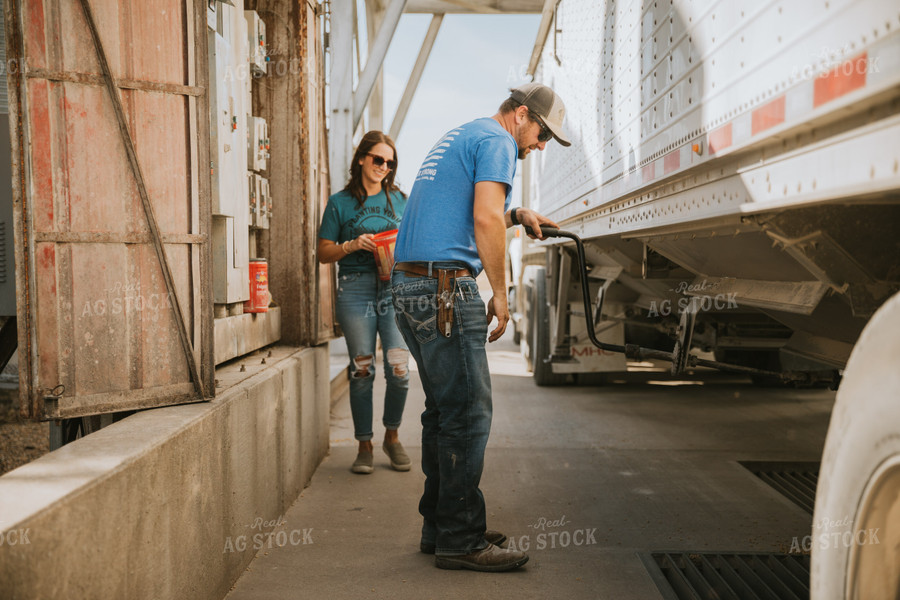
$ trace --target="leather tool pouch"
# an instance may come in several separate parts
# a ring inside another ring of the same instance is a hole
[[[438,328],[441,334],[448,338],[451,337],[453,320],[453,307],[455,280],[447,270],[437,269],[438,286],[436,299],[438,303]]]

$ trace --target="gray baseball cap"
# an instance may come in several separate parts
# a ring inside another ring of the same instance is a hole
[[[556,140],[563,146],[571,146],[570,142],[563,132],[562,125],[565,114],[565,107],[560,97],[548,86],[538,83],[529,83],[511,89],[511,98],[527,107],[534,113],[541,118]]]

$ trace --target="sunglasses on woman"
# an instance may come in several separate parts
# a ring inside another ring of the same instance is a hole
[[[396,166],[396,160],[387,160],[383,157],[372,153],[367,153],[368,156],[371,157],[374,165],[380,167],[386,163],[389,170],[393,170]]]

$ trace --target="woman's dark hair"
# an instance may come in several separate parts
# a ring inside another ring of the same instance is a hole
[[[398,186],[394,184],[394,180],[396,172],[398,159],[396,148],[393,140],[381,131],[373,130],[366,133],[361,140],[352,159],[350,167],[350,178],[345,188],[357,201],[361,208],[368,196],[362,181],[362,167],[359,161],[364,160],[373,147],[381,142],[390,146],[394,153],[395,167],[389,171],[381,183],[384,191],[389,209],[393,214],[394,210],[390,195],[391,191],[401,192]]]

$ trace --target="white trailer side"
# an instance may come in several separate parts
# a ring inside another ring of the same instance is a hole
[[[723,361],[776,372],[841,373],[853,384],[838,392],[839,417],[846,426],[830,428],[817,501],[816,523],[839,507],[854,514],[854,527],[886,526],[900,508],[895,491],[900,484],[900,429],[896,380],[876,367],[900,361],[893,346],[871,329],[900,321],[900,52],[900,6],[890,0],[763,0],[645,0],[638,2],[558,1],[546,40],[539,39],[535,80],[552,86],[567,104],[566,128],[573,143],[569,149],[551,143],[544,152],[532,153],[526,166],[524,202],[585,240],[591,298],[602,298],[602,315],[593,323],[602,341],[670,348],[686,343]],[[624,368],[624,358],[590,351],[581,299],[581,279],[570,244],[558,241],[524,245],[522,277],[515,284],[515,327],[539,385],[595,378]],[[897,598],[900,582],[896,569],[873,578],[880,565],[900,565],[900,545],[884,544],[864,551],[848,547],[813,548],[813,598]],[[863,452],[860,441],[871,430],[871,444]]]

